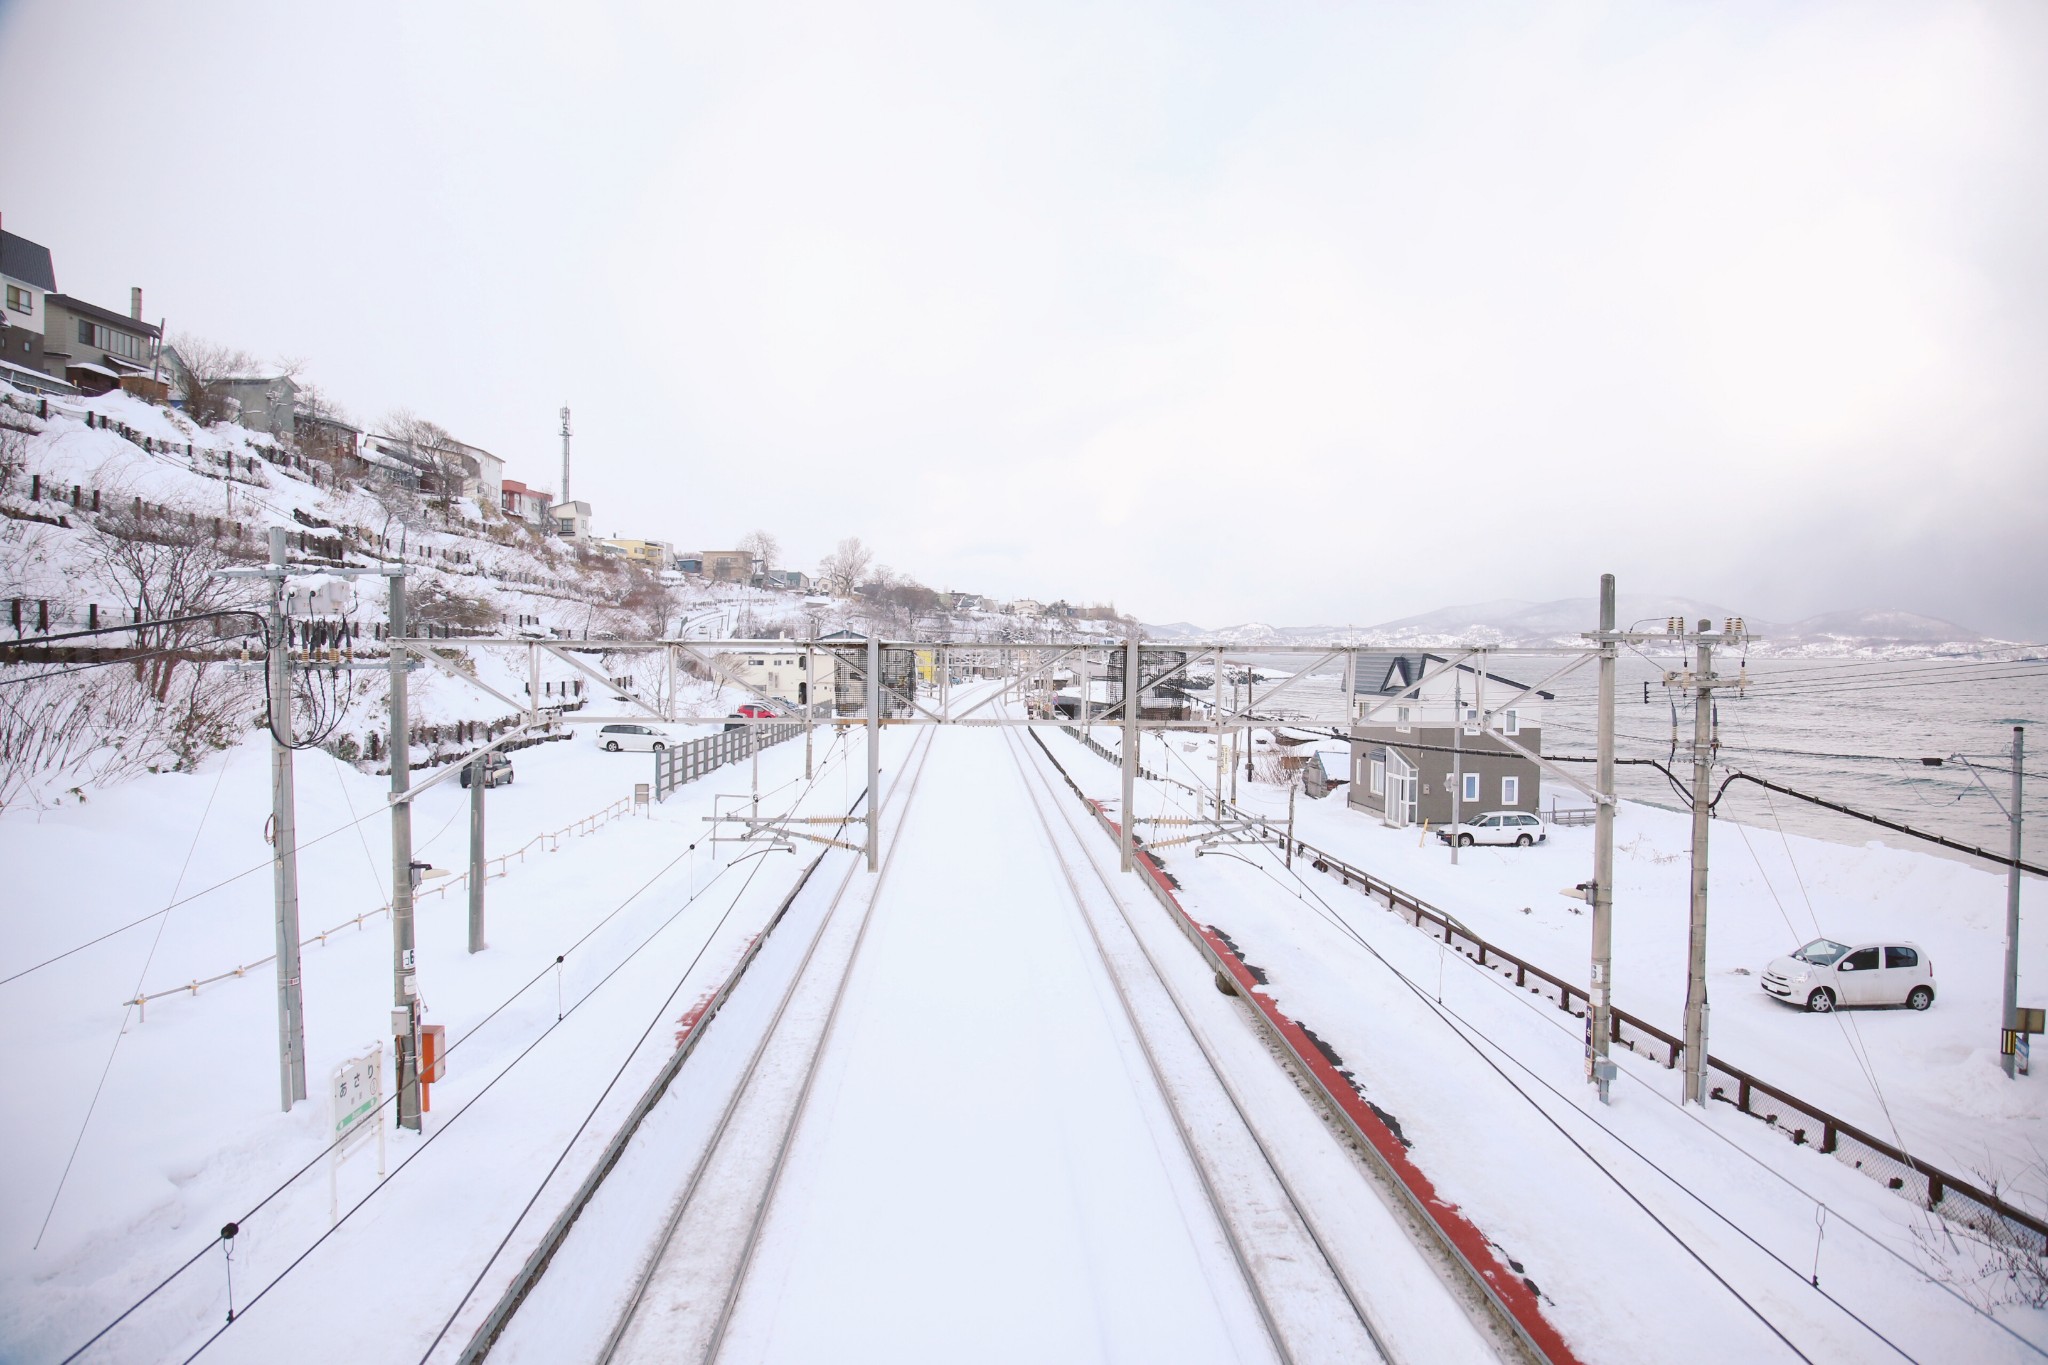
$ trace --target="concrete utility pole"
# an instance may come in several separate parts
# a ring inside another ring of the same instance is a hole
[[[2010,808],[2008,812],[2010,827],[2010,859],[2008,875],[2002,1026],[2013,1041],[2013,1046],[2002,1046],[2002,1063],[2006,1076],[2015,1077],[2016,1032],[2018,1028],[2017,985],[2021,873],[2018,865],[2022,856],[2022,842],[2024,727],[2014,726],[2011,753],[2012,779]]]
[[[879,789],[879,751],[881,691],[880,680],[880,650],[878,638],[870,633],[867,643],[867,699],[868,721],[867,763],[867,867],[872,874],[879,871],[878,814],[881,803]]]
[[[468,892],[468,952],[474,954],[486,949],[485,934],[485,807],[490,759],[480,757],[470,765],[470,846]]]
[[[1142,696],[1140,675],[1138,637],[1134,634],[1126,639],[1124,669],[1120,828],[1120,865],[1123,872],[1131,872],[1134,866],[1135,779],[1138,762],[1138,714]]]
[[[409,714],[405,658],[401,641],[408,629],[405,580],[402,571],[389,575],[389,751],[391,778],[392,902],[394,996],[392,1019],[397,1067],[397,1123],[417,1131],[421,1128],[421,1096],[418,1057],[419,1021],[414,934],[411,808],[409,797]]]
[[[1695,718],[1693,769],[1690,913],[1687,990],[1684,1022],[1685,1068],[1685,1100],[1705,1105],[1707,1092],[1708,1012],[1706,969],[1709,863],[1710,784],[1713,755],[1713,703],[1712,641],[1706,634],[1710,623],[1701,620],[1696,641]]]
[[[295,1101],[307,1098],[295,819],[294,760],[288,741],[292,732],[291,669],[284,605],[288,532],[279,526],[269,531],[269,648],[267,652],[267,684],[272,734],[273,853],[281,1108],[288,1113]]]
[[[807,644],[805,650],[804,719],[805,756],[805,777],[807,781],[813,779],[813,743],[814,713],[816,699],[815,644]]]
[[[1459,838],[1461,833],[1463,780],[1462,761],[1463,708],[1462,699],[1462,678],[1454,672],[1454,702],[1452,718],[1453,764],[1451,802],[1452,807],[1450,835],[1451,864],[1456,867],[1459,862]]]
[[[1592,939],[1589,992],[1587,1065],[1588,1079],[1597,1085],[1602,1102],[1606,1102],[1614,1065],[1610,1060],[1614,838],[1615,808],[1615,721],[1617,644],[1612,637],[1616,626],[1616,579],[1611,573],[1601,578],[1596,773],[1597,798],[1594,845],[1594,882],[1591,889]]]

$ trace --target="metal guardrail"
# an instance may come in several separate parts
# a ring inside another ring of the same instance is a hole
[[[805,728],[800,723],[759,727],[749,726],[732,729],[656,751],[655,799],[662,802],[679,786],[728,764],[750,756],[759,749],[799,736]]]
[[[1708,1054],[1709,1094],[1783,1133],[1789,1140],[1837,1157],[1897,1191],[2001,1244],[2037,1255],[2048,1255],[2048,1221],[1918,1158],[1831,1113],[1718,1058]],[[1297,840],[1295,848],[1316,869],[1386,901],[1389,908],[1482,966],[1514,977],[1516,986],[1552,995],[1561,1010],[1586,1018],[1587,991],[1477,936],[1442,911],[1312,845]],[[1610,1009],[1610,1040],[1642,1055],[1658,1056],[1667,1069],[1676,1067],[1684,1051],[1683,1040],[1615,1006]]]

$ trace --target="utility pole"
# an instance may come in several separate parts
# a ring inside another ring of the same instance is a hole
[[[267,684],[272,744],[272,821],[281,1108],[288,1113],[295,1101],[307,1098],[295,816],[294,762],[289,740],[292,730],[290,660],[284,605],[288,532],[279,526],[269,530],[269,647],[267,653]]]
[[[1702,619],[1693,631],[1681,617],[1670,617],[1662,634],[1614,630],[1613,578],[1602,578],[1602,630],[1588,635],[1600,646],[1600,734],[1598,751],[1595,844],[1593,977],[1589,994],[1587,1061],[1591,1078],[1604,1089],[1614,1072],[1607,1056],[1611,1014],[1611,941],[1614,790],[1613,723],[1614,647],[1622,643],[1683,644],[1696,651],[1690,673],[1666,672],[1665,685],[1691,688],[1695,701],[1687,991],[1683,1032],[1685,1101],[1705,1104],[1707,1095],[1709,1012],[1706,969],[1709,862],[1710,780],[1715,754],[1714,693],[1721,688],[1746,686],[1746,676],[1723,679],[1712,672],[1715,645],[1746,645],[1752,640],[1741,617],[1729,617],[1719,635]]]
[[[2001,1047],[2003,1068],[2009,1079],[2015,1077],[2015,1054],[2018,1025],[2017,1000],[2018,952],[2022,843],[2024,727],[2014,726],[2011,753],[2012,778],[2011,803],[2008,813],[2010,828],[2010,858],[2008,874],[2002,1026],[2007,1032],[2007,1045]]]
[[[1616,626],[1616,579],[1611,573],[1601,577],[1600,599],[1596,771],[1597,799],[1594,842],[1594,880],[1591,888],[1592,940],[1589,990],[1587,1066],[1588,1079],[1596,1084],[1601,1102],[1606,1103],[1615,1065],[1610,1061],[1614,835],[1615,809],[1615,698],[1618,646],[1612,637]]]
[[[1135,782],[1137,765],[1138,715],[1141,698],[1138,637],[1134,632],[1126,639],[1124,673],[1120,829],[1120,867],[1125,873],[1134,870],[1133,835],[1135,815]]]
[[[489,758],[479,758],[470,764],[470,846],[468,890],[468,952],[473,955],[485,949],[485,808],[489,766]]]
[[[879,749],[881,696],[880,681],[880,642],[871,629],[867,642],[867,699],[868,721],[867,754],[867,867],[872,874],[879,871],[878,814],[881,803],[879,789]]]
[[[1712,640],[1706,634],[1710,623],[1701,620],[1695,644],[1695,721],[1692,805],[1691,881],[1687,989],[1684,1024],[1685,1066],[1684,1099],[1705,1106],[1707,1093],[1708,1013],[1706,963],[1709,862],[1710,787],[1714,745],[1713,712]]]
[[[389,752],[391,776],[392,903],[394,993],[392,1019],[397,1067],[397,1122],[401,1128],[421,1129],[421,1096],[418,1060],[419,1019],[415,954],[411,812],[409,793],[409,712],[403,639],[408,629],[405,579],[402,566],[389,575]]]
[[[804,720],[805,756],[805,777],[807,781],[813,779],[813,733],[816,696],[815,645],[807,644],[805,650]]]
[[[1463,785],[1461,741],[1463,730],[1462,678],[1454,671],[1454,702],[1452,720],[1453,771],[1452,776],[1452,809],[1450,835],[1451,864],[1455,866],[1459,865],[1459,843],[1462,821],[1462,795]]]

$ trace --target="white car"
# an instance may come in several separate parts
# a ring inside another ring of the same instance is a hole
[[[1822,938],[1808,943],[1790,955],[1773,960],[1763,973],[1762,988],[1775,998],[1820,1014],[1848,1006],[1903,1006],[1923,1011],[1932,1005],[1936,993],[1930,959],[1916,944],[1900,942],[1849,945]]]
[[[1517,812],[1491,812],[1475,816],[1456,828],[1456,843],[1463,848],[1478,844],[1527,846],[1547,841],[1547,827],[1537,815]],[[1448,844],[1452,838],[1451,826],[1437,830],[1437,837]]]
[[[628,750],[661,752],[671,747],[677,742],[667,732],[650,726],[626,723],[606,724],[595,735],[597,745],[610,753]]]

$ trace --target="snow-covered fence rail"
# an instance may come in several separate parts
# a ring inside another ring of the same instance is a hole
[[[485,879],[507,876],[512,860],[524,862],[526,853],[536,848],[549,853],[559,851],[562,840],[589,834],[632,812],[633,798],[629,796],[555,831],[540,833],[518,848],[485,860]],[[177,995],[196,995],[201,987],[244,976],[275,961],[275,953],[214,975],[155,992],[142,993],[121,1003],[138,1007],[138,1023],[146,1018],[146,1006],[149,1001]],[[328,929],[301,937],[301,946],[317,943],[324,946],[329,938],[350,929],[360,930],[366,921],[390,912],[389,903],[356,915]],[[415,905],[429,896],[445,898],[450,891],[467,885],[470,873],[466,870],[414,891]]]
[[[795,724],[730,729],[677,746],[656,751],[655,799],[664,800],[679,786],[727,764],[749,756],[759,748],[765,748],[802,734],[804,726]]]
[[[1973,1184],[1925,1162],[1856,1125],[1708,1054],[1709,1095],[1770,1126],[1798,1145],[1812,1145],[2003,1246],[2037,1256],[2048,1255],[2048,1222]],[[1588,1001],[1586,990],[1479,937],[1446,913],[1315,846],[1297,841],[1294,849],[1317,869],[1386,902],[1389,908],[1486,969],[1513,976],[1516,986],[1551,996],[1560,1009],[1584,1020]],[[1617,1007],[1610,1009],[1610,1039],[1642,1055],[1661,1055],[1666,1068],[1675,1068],[1684,1052],[1683,1040]]]

